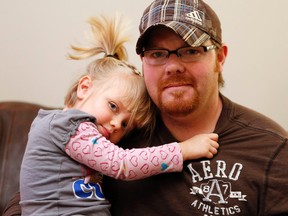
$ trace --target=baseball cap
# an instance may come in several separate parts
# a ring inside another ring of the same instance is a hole
[[[147,36],[152,29],[160,25],[170,28],[180,35],[184,41],[188,43],[190,46],[195,47],[202,45],[206,40],[213,39],[218,45],[222,45],[222,37],[221,24],[219,19],[217,15],[209,5],[202,0],[154,0],[145,10],[141,19],[141,21],[139,26],[140,36],[138,39],[136,46],[136,50],[137,54],[141,53],[143,48],[143,44]]]

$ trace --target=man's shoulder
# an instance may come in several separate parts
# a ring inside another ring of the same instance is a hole
[[[280,125],[275,121],[269,117],[257,111],[247,107],[234,102],[225,97],[222,98],[223,104],[223,108],[222,113],[219,119],[219,123],[231,127],[236,124],[239,127],[256,132],[257,131],[265,133],[270,133],[276,135],[282,136],[283,137],[287,137],[287,131]]]

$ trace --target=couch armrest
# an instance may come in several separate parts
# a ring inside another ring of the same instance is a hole
[[[7,205],[4,210],[2,216],[21,216],[21,208],[19,204],[20,200],[20,193],[18,192],[14,194],[14,197],[13,195],[11,199],[7,204]]]
[[[11,101],[9,102],[0,102],[0,198],[0,213],[2,213],[5,207],[11,199],[15,193],[19,191],[19,177],[22,160],[26,145],[31,124],[38,112],[39,108],[48,109],[50,108],[35,104],[23,102]]]

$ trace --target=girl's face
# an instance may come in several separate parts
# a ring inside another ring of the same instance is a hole
[[[107,139],[116,144],[125,134],[133,129],[133,125],[130,124],[128,129],[128,123],[130,119],[131,115],[131,111],[128,109],[129,105],[127,98],[125,98],[125,82],[121,85],[115,85],[112,82],[99,91],[95,89],[92,82],[88,78],[83,80],[83,82],[80,81],[78,91],[78,98],[79,102],[76,104],[76,108],[88,113],[96,118],[97,127],[100,133]]]

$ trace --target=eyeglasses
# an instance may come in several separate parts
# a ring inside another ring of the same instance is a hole
[[[144,59],[145,62],[150,65],[162,65],[166,64],[171,54],[174,54],[181,59],[182,62],[186,62],[187,63],[197,61],[204,55],[204,53],[217,48],[217,46],[215,45],[208,45],[210,46],[188,47],[182,47],[175,50],[159,49],[151,49],[142,51],[141,55]]]

